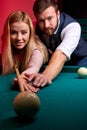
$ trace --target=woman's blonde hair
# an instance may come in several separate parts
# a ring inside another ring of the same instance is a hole
[[[41,42],[35,35],[34,27],[31,19],[27,13],[23,11],[14,11],[16,12],[12,12],[8,17],[5,24],[4,31],[2,37],[2,42],[3,40],[2,47],[2,73],[3,75],[12,73],[13,72],[14,72],[15,55],[15,53],[13,53],[10,37],[10,25],[15,22],[22,21],[26,23],[27,24],[28,24],[30,32],[28,44],[26,45],[23,59],[24,59],[21,65],[21,72],[25,70],[26,69],[28,65],[32,54],[33,47],[34,43],[35,45],[40,52],[42,53],[43,59],[43,63],[47,62],[48,58],[48,55],[46,47]],[[18,64],[18,61],[17,62]]]

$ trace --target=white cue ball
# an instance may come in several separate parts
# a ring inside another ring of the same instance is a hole
[[[87,68],[85,67],[80,67],[77,72],[78,76],[81,78],[87,78]]]

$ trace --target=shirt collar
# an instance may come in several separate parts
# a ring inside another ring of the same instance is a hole
[[[60,23],[60,19],[59,19],[57,28],[56,29],[54,33],[55,35],[57,33]]]

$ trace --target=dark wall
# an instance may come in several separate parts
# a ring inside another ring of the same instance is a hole
[[[75,18],[85,18],[86,17],[87,19],[87,6],[86,2],[87,0],[81,0],[83,1],[79,0],[61,0],[62,2],[62,11],[67,13],[74,17]]]

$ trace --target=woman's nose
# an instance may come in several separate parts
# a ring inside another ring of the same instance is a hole
[[[21,33],[18,33],[17,35],[17,39],[20,40],[22,37]]]

